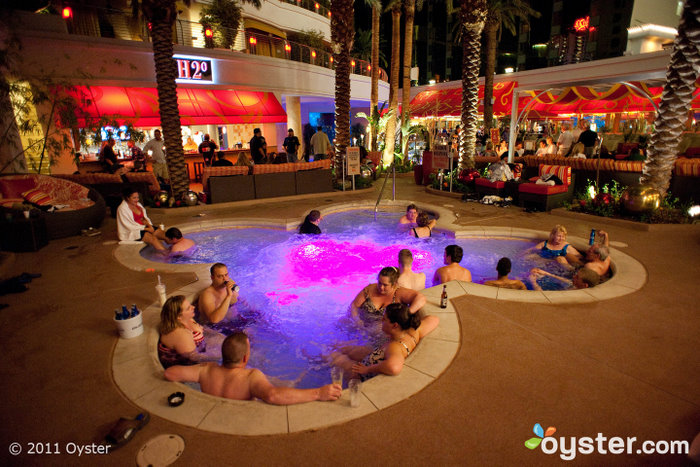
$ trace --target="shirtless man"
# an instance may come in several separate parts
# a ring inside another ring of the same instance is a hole
[[[444,259],[444,264],[447,265],[436,270],[433,280],[433,284],[434,286],[454,280],[458,280],[466,282],[472,282],[471,272],[458,264],[462,259],[463,255],[463,249],[457,245],[450,245],[445,248]]]
[[[510,258],[504,257],[499,260],[497,266],[498,278],[495,280],[491,280],[484,282],[484,285],[493,286],[503,288],[521,290],[527,290],[526,286],[522,281],[515,279],[509,279],[508,276],[512,266]]]
[[[257,398],[271,404],[280,405],[296,404],[312,401],[335,401],[341,396],[342,390],[340,386],[335,384],[329,384],[318,388],[306,389],[300,389],[274,386],[260,370],[246,367],[250,357],[250,345],[247,335],[242,332],[236,332],[225,339],[222,345],[222,366],[215,363],[205,363],[193,366],[172,366],[165,370],[165,378],[170,381],[185,382],[199,382],[202,392],[212,395],[237,400],[250,400]]]
[[[609,244],[609,237],[607,232],[600,229],[597,233],[602,239],[602,245],[593,245],[589,247],[586,253],[586,262],[583,268],[588,268],[595,272],[600,276],[603,276],[609,272],[610,267]]]
[[[399,253],[398,259],[399,261],[399,277],[397,281],[397,286],[419,291],[425,289],[426,277],[424,273],[417,273],[412,271],[412,267],[413,257],[411,251],[407,249],[402,249]]]
[[[217,323],[223,320],[227,315],[230,305],[235,304],[238,300],[238,291],[234,291],[235,282],[229,278],[227,266],[222,263],[216,263],[210,268],[212,284],[200,293],[198,304],[199,312],[212,323]]]
[[[406,210],[406,214],[399,219],[399,225],[402,227],[412,228],[413,227],[417,227],[418,208],[413,204],[408,205]],[[436,223],[436,219],[431,219],[428,226],[431,230],[435,227]]]
[[[195,246],[195,242],[192,240],[184,237],[179,229],[173,227],[169,229],[165,232],[166,242],[170,247],[169,254],[175,254],[184,252]]]

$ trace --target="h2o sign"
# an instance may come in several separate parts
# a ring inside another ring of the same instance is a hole
[[[177,55],[172,57],[176,62],[177,70],[178,74],[177,79],[178,82],[194,82],[209,83],[213,82],[212,75],[212,60],[198,57],[180,56]]]

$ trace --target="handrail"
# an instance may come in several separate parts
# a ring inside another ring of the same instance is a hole
[[[394,173],[393,180],[393,196],[392,200],[395,200],[395,188],[396,184],[395,179],[395,162],[393,162],[389,168],[391,170],[387,170],[385,178],[379,196],[375,205],[374,212],[374,220],[376,221],[377,217],[378,207],[382,197],[390,173]]]

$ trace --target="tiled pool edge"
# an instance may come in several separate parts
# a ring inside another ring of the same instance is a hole
[[[459,350],[460,340],[459,321],[451,302],[445,310],[439,308],[436,298],[429,297],[424,311],[441,317],[440,326],[428,336],[408,358],[401,374],[395,377],[380,375],[364,383],[362,389],[363,397],[359,408],[350,408],[348,390],[344,389],[342,398],[334,402],[313,402],[289,406],[275,406],[258,401],[237,401],[206,395],[183,384],[165,381],[157,353],[159,309],[156,302],[144,310],[144,334],[134,339],[118,339],[112,353],[112,375],[115,383],[125,397],[143,409],[155,415],[180,424],[212,432],[249,436],[283,434],[322,428],[356,419],[395,404],[419,392],[435,380],[447,369]],[[175,408],[167,406],[167,396],[177,391],[185,392],[185,404]],[[194,287],[199,281],[172,292],[172,294],[184,294],[191,300],[202,287]],[[451,298],[465,294],[462,284],[450,283]]]
[[[459,350],[461,334],[459,320],[451,302],[446,310],[438,309],[437,304],[441,288],[425,289],[428,300],[425,311],[442,317],[440,325],[408,359],[403,372],[396,377],[378,376],[363,384],[363,398],[360,408],[350,409],[346,389],[341,400],[333,402],[314,402],[286,407],[273,406],[257,401],[235,401],[206,395],[182,384],[165,381],[156,350],[158,336],[156,329],[159,311],[155,303],[144,311],[144,335],[132,340],[119,339],[114,348],[112,363],[112,372],[115,383],[127,398],[151,413],[177,423],[212,432],[249,436],[279,434],[323,428],[361,417],[397,403],[421,391],[447,369]],[[609,281],[589,290],[561,291],[520,291],[501,289],[470,283],[452,282],[447,285],[450,299],[467,294],[492,299],[551,304],[556,303],[586,303],[618,297],[637,291],[647,282],[646,269],[632,257],[616,249],[611,249],[616,273]],[[197,281],[168,294],[182,294],[192,298],[209,283],[209,264],[178,265],[150,262],[139,255],[143,244],[117,245],[113,255],[123,266],[136,270],[153,269],[170,272],[195,272]],[[454,232],[456,239],[477,236],[511,236],[536,239],[546,238],[548,232],[508,227],[467,227],[455,225],[456,216],[445,208],[416,203],[420,208],[436,212],[440,219],[440,228]],[[225,218],[186,223],[179,226],[184,233],[205,229],[231,227],[264,227],[291,230],[298,224],[298,219]],[[323,214],[355,209],[373,209],[367,202],[352,202],[325,206]],[[167,406],[167,396],[176,390],[186,393],[186,402],[179,409]],[[572,236],[569,240],[575,247],[583,249],[587,243],[584,239]],[[401,200],[387,203],[394,208],[401,208],[412,201]]]

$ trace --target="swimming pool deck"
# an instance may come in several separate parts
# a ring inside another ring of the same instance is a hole
[[[114,220],[106,220],[101,237],[75,237],[53,241],[38,253],[17,254],[7,268],[14,275],[24,271],[44,273],[30,284],[26,293],[1,296],[0,302],[11,305],[0,312],[5,338],[5,360],[2,366],[4,408],[2,433],[4,465],[74,465],[78,464],[133,465],[137,451],[145,441],[161,433],[175,433],[185,438],[186,446],[179,464],[351,465],[530,464],[562,463],[559,457],[524,447],[535,423],[558,428],[555,436],[633,436],[640,440],[691,440],[700,430],[700,322],[697,285],[700,269],[700,227],[682,226],[647,233],[606,225],[618,251],[643,264],[649,277],[644,286],[619,297],[584,303],[525,303],[468,294],[450,296],[459,324],[461,343],[445,372],[412,397],[358,418],[323,428],[278,435],[248,436],[217,433],[171,421],[154,412],[150,423],[126,446],[106,456],[69,455],[66,443],[99,443],[119,416],[133,416],[139,411],[121,391],[111,370],[117,338],[111,318],[113,309],[123,303],[151,304],[154,299],[155,274],[126,268],[115,259],[116,231]],[[572,237],[584,238],[595,225],[583,221],[457,201],[425,193],[408,179],[398,179],[397,198],[440,206],[455,214],[455,224],[465,227],[522,229],[548,231],[554,223],[565,223]],[[241,219],[299,219],[311,209],[339,203],[375,201],[377,194],[372,191],[359,194],[337,194],[206,208],[150,212],[153,222],[176,225],[226,216]],[[599,465],[641,463],[684,465],[683,455],[577,455],[578,463]],[[163,273],[168,290],[199,288],[194,273]],[[62,455],[26,455],[29,442],[59,443]],[[234,409],[222,416],[226,424],[247,423],[251,433],[268,419],[244,422]],[[13,458],[6,448],[13,442],[21,443],[25,452]],[[124,372],[127,380],[142,366]],[[303,405],[281,410],[304,412]]]

